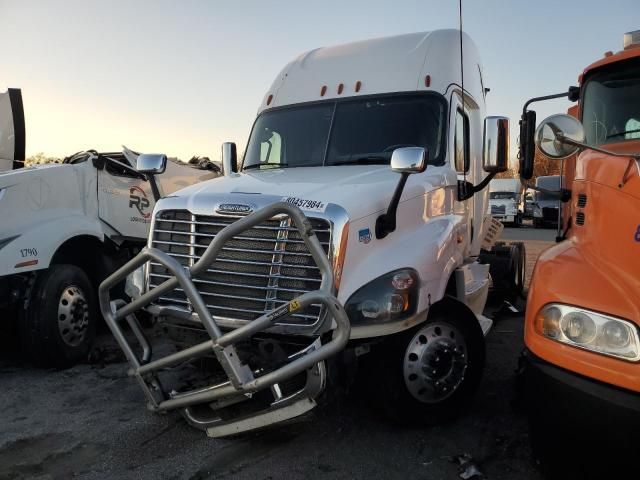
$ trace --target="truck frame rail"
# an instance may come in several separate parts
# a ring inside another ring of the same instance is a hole
[[[219,421],[205,421],[194,416],[191,407],[204,403],[244,401],[256,392],[268,388],[279,393],[278,383],[307,371],[307,377],[322,377],[321,381],[308,382],[302,394],[318,395],[324,386],[324,361],[344,349],[350,335],[350,324],[345,311],[333,294],[334,282],[331,264],[308,220],[299,208],[284,202],[278,202],[237,220],[219,232],[206,249],[201,258],[190,267],[186,267],[167,254],[155,248],[146,247],[134,258],[103,281],[99,288],[99,301],[102,315],[131,366],[128,374],[136,379],[144,392],[151,410],[164,411],[179,409],[191,424],[205,429],[214,436],[229,434],[262,426],[296,416],[313,407],[301,406],[305,402],[313,404],[313,399],[293,395],[289,399],[276,395],[270,412],[262,412],[238,420],[235,428],[229,428],[230,421],[226,421],[226,428],[212,433],[208,428]],[[321,273],[321,283],[318,290],[307,292],[248,323],[236,329],[223,333],[212,316],[192,280],[211,265],[227,241],[266,220],[284,214],[292,219]],[[323,344],[317,336],[311,345],[297,354],[290,356],[285,364],[269,372],[254,371],[240,359],[235,344],[271,327],[276,321],[303,309],[312,304],[321,304],[328,310],[323,322],[331,322],[332,338]],[[183,290],[210,339],[154,360],[151,346],[135,316],[135,312],[147,307],[161,296],[177,287]],[[157,377],[158,371],[213,353],[229,380],[204,387],[178,393],[165,391]],[[129,303],[111,299],[110,290],[137,269],[150,261],[160,263],[170,271],[173,276]],[[134,351],[122,330],[124,319],[143,350],[140,358]],[[289,408],[289,413],[274,411]]]

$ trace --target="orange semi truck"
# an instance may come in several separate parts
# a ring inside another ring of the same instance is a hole
[[[523,379],[533,449],[548,476],[563,478],[640,478],[640,91],[640,31],[625,34],[624,49],[617,53],[607,52],[603,58],[588,66],[579,78],[579,87],[571,87],[567,93],[533,99],[526,103],[521,121],[520,172],[524,180],[532,178],[535,147],[548,157],[562,160],[563,184],[557,196],[562,203],[563,219],[557,244],[543,253],[537,261],[528,296],[525,323],[525,351],[523,357]],[[535,112],[527,108],[532,102],[565,96],[578,104],[569,110],[570,115],[552,115],[535,128]]]

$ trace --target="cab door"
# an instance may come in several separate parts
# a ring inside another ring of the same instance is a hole
[[[146,240],[151,220],[151,216],[155,203],[149,183],[131,170],[123,167],[115,161],[128,164],[126,158],[119,156],[111,161],[105,154],[106,160],[102,169],[98,171],[99,209],[99,217],[113,233],[111,236],[134,238]]]
[[[0,93],[0,171],[15,169],[23,166],[25,158],[25,126],[23,105],[21,91],[20,89],[8,89],[6,92]]]
[[[450,142],[450,157],[451,167],[456,171],[459,181],[467,181],[474,184],[473,168],[471,159],[472,151],[471,121],[468,108],[464,110],[459,95],[454,92],[451,99],[450,122],[451,127]],[[457,233],[464,239],[458,244],[464,257],[468,256],[473,228],[474,196],[464,201],[454,200],[454,213],[464,218],[463,226]]]

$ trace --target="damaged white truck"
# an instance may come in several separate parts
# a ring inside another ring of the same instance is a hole
[[[482,315],[490,285],[489,266],[478,261],[485,234],[489,179],[508,167],[508,120],[503,117],[485,117],[485,91],[478,52],[470,38],[464,35],[464,83],[461,79],[459,31],[444,30],[385,38],[308,51],[285,66],[263,98],[241,165],[236,169],[235,144],[223,144],[223,179],[191,186],[159,201],[154,208],[148,244],[141,254],[104,281],[99,290],[102,312],[131,365],[130,372],[145,392],[149,408],[157,412],[179,409],[189,423],[213,436],[225,436],[292,418],[312,409],[321,393],[351,375],[359,363],[369,376],[373,401],[380,402],[389,414],[400,421],[437,422],[452,417],[470,399],[479,382],[485,359],[485,335],[492,321]],[[153,346],[135,319],[136,310],[151,312],[161,327],[160,345]],[[125,280],[135,299],[130,303],[113,300],[109,292]],[[162,169],[162,158],[144,157]]]
[[[24,166],[25,130],[21,92],[16,88],[0,94],[0,265],[0,319],[3,323],[16,322],[23,349],[38,365],[50,367],[68,366],[86,357],[92,343],[99,314],[96,291],[101,281],[141,250],[148,236],[151,214],[156,198],[197,182],[218,176],[217,172],[174,162],[166,162],[166,171],[158,172],[156,178],[137,163],[137,154],[129,150],[111,153],[81,152],[66,158],[62,164]]]

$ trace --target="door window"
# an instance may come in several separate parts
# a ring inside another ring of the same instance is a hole
[[[458,173],[468,172],[470,163],[469,132],[469,121],[467,115],[463,113],[461,109],[457,109],[456,112],[455,126],[454,143],[454,158],[455,168]]]

